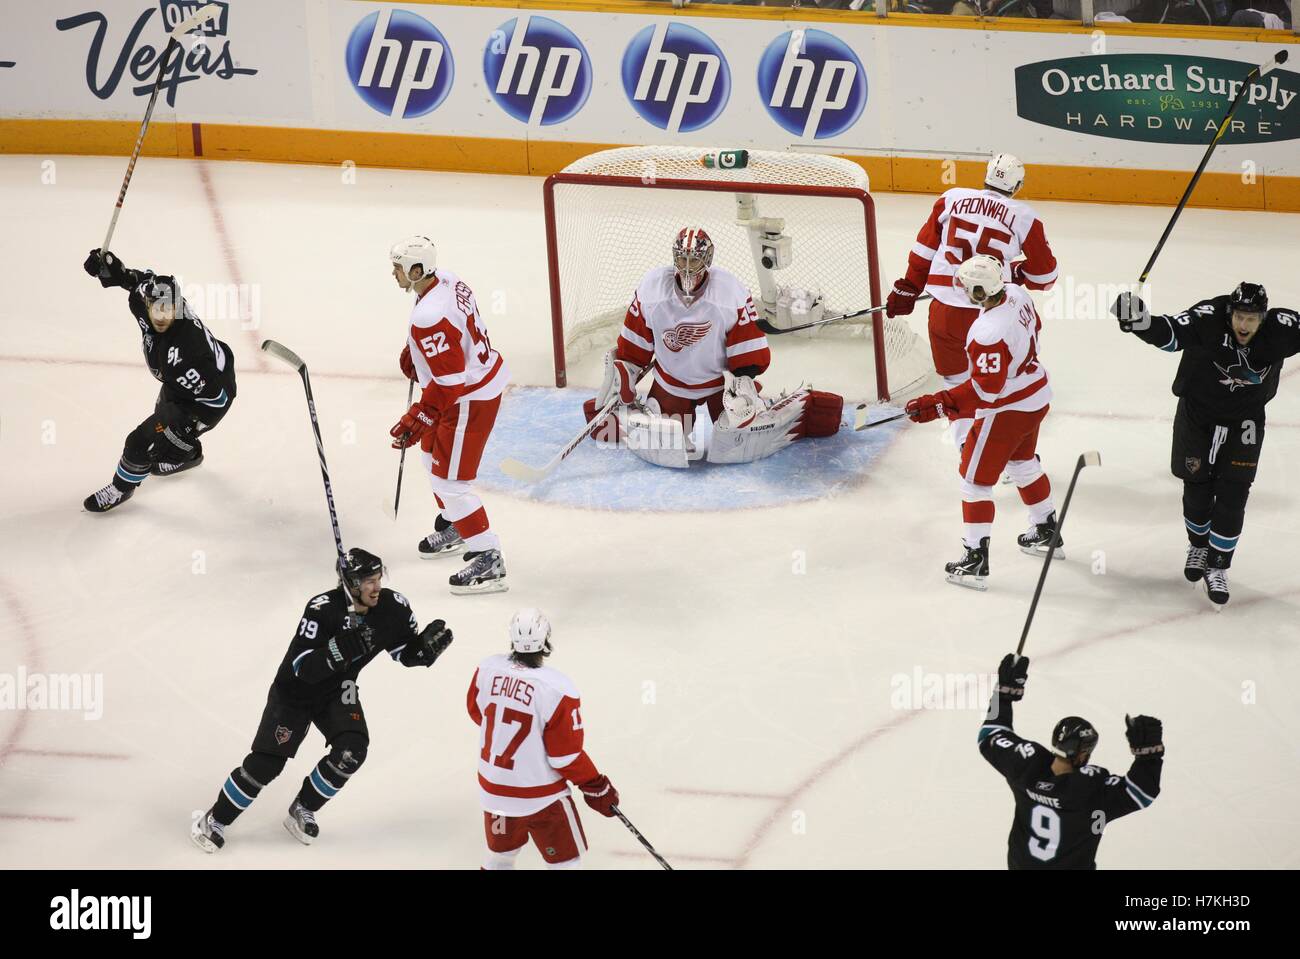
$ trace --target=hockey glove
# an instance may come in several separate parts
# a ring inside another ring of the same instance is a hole
[[[950,391],[945,390],[935,394],[928,394],[912,399],[905,406],[905,411],[911,420],[918,423],[924,423],[933,421],[944,415],[952,417],[958,412],[956,403]]]
[[[612,807],[617,805],[620,797],[606,775],[600,775],[595,778],[580,785],[584,800],[588,806],[603,816],[611,818],[614,814]]]
[[[414,403],[410,409],[390,431],[390,435],[394,438],[392,449],[404,449],[416,443],[426,431],[434,427],[437,415],[435,411],[421,403]]]
[[[1023,260],[1012,264],[1010,270],[1011,275],[1010,282],[1013,284],[1023,286],[1026,282]]]
[[[622,405],[632,405],[636,400],[635,386],[644,369],[630,362],[616,357],[615,350],[611,349],[604,356],[604,378],[596,400],[596,409],[602,409],[612,400],[616,398]]]
[[[921,291],[904,277],[896,282],[887,298],[886,305],[886,313],[887,317],[910,315],[913,311],[917,298]]]
[[[417,376],[410,353],[409,346],[404,347],[399,358],[399,365],[402,372],[406,378],[414,382],[418,380]]]
[[[353,628],[346,628],[328,642],[327,646],[331,670],[335,671],[347,668],[349,664],[372,653],[375,648],[372,629],[366,625]]]
[[[1133,756],[1155,755],[1164,753],[1162,722],[1156,718],[1142,715],[1131,717],[1126,715],[1126,733]]]
[[[1024,687],[1027,677],[1029,662],[1029,658],[1023,656],[1017,657],[1014,653],[1009,653],[1004,656],[998,668],[998,684],[995,691],[1001,696],[1005,696],[1018,701],[1024,696]]]
[[[411,658],[411,665],[431,666],[437,659],[451,644],[453,640],[452,631],[446,627],[445,621],[438,619],[429,623],[420,634],[415,644],[416,652]]]
[[[99,279],[103,288],[128,286],[129,282],[128,272],[119,259],[110,251],[106,252],[94,248],[90,253],[82,266],[88,274]]]
[[[1120,328],[1123,332],[1131,332],[1135,329],[1146,330],[1150,325],[1150,315],[1146,305],[1141,298],[1129,292],[1125,291],[1119,295],[1111,311],[1118,321]]]

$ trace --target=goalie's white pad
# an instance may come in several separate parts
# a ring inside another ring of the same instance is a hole
[[[623,407],[620,416],[623,432],[628,448],[640,458],[654,465],[672,468],[688,469],[691,459],[698,458],[698,453],[689,445],[681,418],[660,414],[657,402],[650,398],[643,407]]]
[[[724,410],[715,423],[707,457],[711,463],[745,463],[768,457],[801,437],[832,435],[839,429],[844,399],[836,394],[801,388],[770,403],[758,397],[759,411],[750,418],[734,418],[724,396]]]
[[[750,376],[735,376],[723,393],[722,402],[724,413],[732,424],[741,425],[753,418],[765,409],[766,405],[759,395],[757,386]]]

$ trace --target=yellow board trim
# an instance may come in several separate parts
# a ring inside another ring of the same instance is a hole
[[[195,158],[196,131],[204,159],[289,162],[438,171],[542,176],[557,172],[580,156],[622,144],[578,143],[358,131],[328,131],[282,127],[157,122],[151,125],[142,154],[149,157]],[[1174,206],[1185,187],[1191,172],[1033,164],[1022,197],[1036,199]],[[0,119],[0,154],[129,156],[139,130],[135,121]],[[850,155],[869,175],[873,192],[940,193],[954,185],[980,185],[984,170],[983,161]],[[1300,212],[1300,177],[1261,175],[1247,184],[1238,173],[1205,173],[1188,205],[1197,207]]]
[[[989,18],[897,13],[881,18],[872,11],[867,12],[809,7],[757,7],[734,4],[696,3],[677,9],[658,3],[635,0],[551,0],[523,3],[518,0],[407,0],[409,5],[471,7],[562,11],[595,13],[812,23],[819,22],[858,26],[973,30],[1090,35],[1098,31],[1117,36],[1128,36],[1300,44],[1300,38],[1290,31],[1241,28],[1106,22],[1089,28],[1077,21],[1025,18]]]

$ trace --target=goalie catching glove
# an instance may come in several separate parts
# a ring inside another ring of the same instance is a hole
[[[412,404],[410,409],[390,431],[390,435],[395,439],[391,446],[395,449],[405,449],[418,442],[424,433],[435,426],[438,416],[437,411],[419,402]]]
[[[625,360],[617,358],[615,349],[611,349],[604,355],[604,378],[595,403],[596,410],[602,409],[614,399],[623,405],[633,405],[636,401],[636,385],[645,369]]]

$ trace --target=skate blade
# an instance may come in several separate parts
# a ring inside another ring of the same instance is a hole
[[[946,578],[948,582],[962,587],[979,591],[987,591],[986,577],[949,573]]]
[[[432,560],[456,555],[464,551],[464,544],[463,542],[458,545],[434,552],[419,552],[419,557],[423,560]]]
[[[284,826],[291,836],[292,836],[304,845],[311,845],[315,838],[308,835],[299,828],[297,821],[293,816],[287,816],[284,821]]]
[[[1045,557],[1048,551],[1046,547],[1031,547],[1019,546],[1020,550],[1027,555],[1039,557]],[[1055,551],[1054,560],[1062,560],[1066,559],[1066,555],[1062,547],[1057,547]]]
[[[190,839],[203,852],[209,854],[215,854],[220,848],[208,838],[203,833],[197,825],[191,828]]]
[[[464,586],[450,585],[450,592],[454,595],[468,595],[498,593],[508,591],[508,586],[503,578],[472,585]]]

